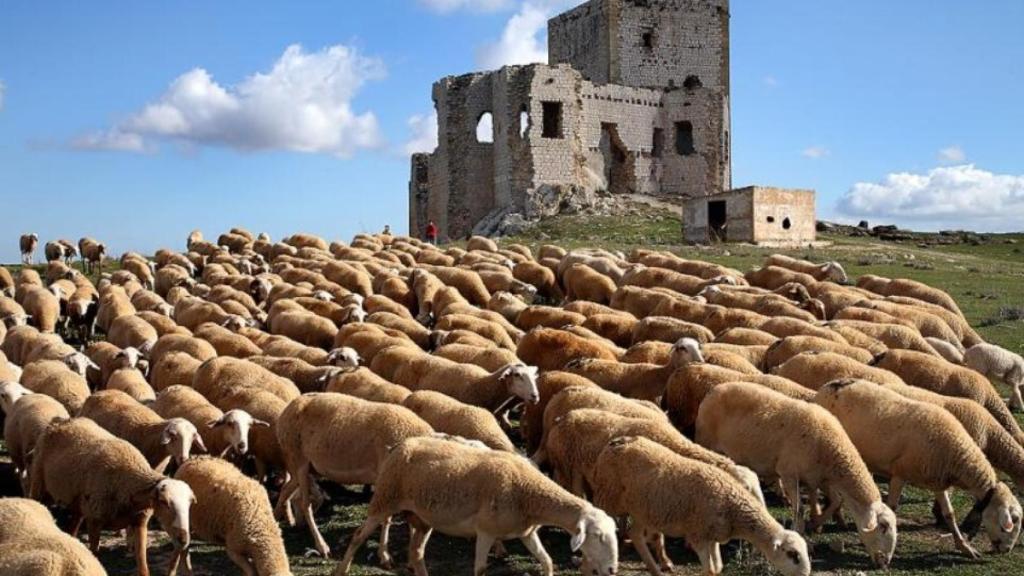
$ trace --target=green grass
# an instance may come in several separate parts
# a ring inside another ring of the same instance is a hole
[[[962,245],[923,248],[914,243],[880,243],[870,238],[821,237],[834,243],[830,247],[781,252],[814,260],[838,259],[852,277],[869,274],[917,279],[947,290],[955,297],[971,323],[989,340],[1019,353],[1024,352],[1024,321],[998,321],[1000,307],[1024,307],[1024,256],[1017,250],[1024,246],[1024,235],[1007,235],[978,246]],[[522,236],[507,240],[535,246],[553,242],[567,247],[596,246],[627,251],[637,247],[668,250],[687,258],[699,258],[746,270],[777,250],[737,245],[698,247],[682,246],[679,217],[644,208],[630,217],[568,216],[547,221]],[[897,576],[933,575],[944,576],[971,576],[1024,574],[1024,549],[1004,556],[985,554],[981,561],[970,561],[955,552],[951,539],[933,526],[930,494],[911,488],[905,491],[900,514],[900,541],[890,574]],[[312,543],[305,528],[284,528],[285,542],[296,576],[330,575],[349,538],[364,517],[368,498],[357,492],[324,485],[333,498],[318,515],[321,530],[332,548],[332,560],[303,556]],[[874,571],[855,533],[829,525],[822,534],[810,536],[815,574],[848,575]],[[427,568],[436,576],[472,574],[473,541],[434,534],[427,549]],[[747,547],[741,554],[735,543],[723,548],[726,575],[753,576],[774,573],[761,556]],[[196,542],[192,559],[197,575],[239,575],[220,547]],[[539,567],[518,542],[508,542],[509,558],[491,561],[488,575],[539,574]],[[542,541],[555,560],[558,575],[579,574],[570,557],[567,535],[547,528]],[[134,565],[120,539],[112,537],[99,556],[111,574],[130,574]],[[352,573],[358,576],[395,574],[376,567],[376,535],[359,552]],[[675,574],[700,575],[700,564],[677,538],[670,542],[669,554],[677,565]],[[154,573],[160,573],[171,548],[162,534],[154,533],[150,554]],[[408,532],[401,522],[392,531],[391,550],[398,565],[404,564]],[[631,547],[621,548],[621,574],[629,576],[647,573]],[[768,494],[774,516],[781,520],[789,519],[789,511],[779,507],[774,494]],[[954,500],[961,518],[971,504],[965,494],[957,493]],[[979,550],[987,553],[988,547],[983,534],[975,542]],[[403,567],[396,572],[409,574]]]

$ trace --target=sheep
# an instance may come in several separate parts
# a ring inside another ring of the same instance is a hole
[[[158,362],[151,364],[149,372],[149,381],[154,390],[159,392],[176,385],[191,386],[195,374],[202,362],[190,355],[183,352],[171,352],[161,357]]]
[[[719,574],[723,567],[718,545],[739,537],[750,542],[780,571],[787,576],[809,576],[811,568],[806,542],[799,534],[784,529],[755,498],[728,474],[713,466],[677,455],[673,451],[645,438],[621,437],[611,441],[598,457],[595,476],[594,503],[613,515],[628,515],[632,520],[630,538],[653,576],[657,576],[672,566],[661,549],[661,566],[652,556],[647,543],[651,534],[683,536],[696,552],[706,574]]]
[[[211,344],[216,351],[218,356],[229,356],[237,358],[248,358],[264,354],[259,346],[243,336],[223,326],[208,322],[199,325],[193,333],[195,337],[205,340]]]
[[[291,380],[302,393],[321,391],[330,374],[338,368],[330,366],[314,366],[299,358],[295,358],[264,356],[249,356],[248,361],[264,368],[281,377]],[[351,365],[358,366],[358,357]]]
[[[587,502],[570,494],[535,469],[524,459],[501,451],[487,450],[458,439],[434,438],[411,438],[394,448],[381,465],[377,486],[369,506],[367,519],[353,536],[334,576],[347,576],[357,550],[378,526],[385,525],[393,515],[408,511],[412,536],[410,563],[418,575],[427,575],[423,557],[427,540],[433,530],[460,536],[476,536],[475,575],[486,572],[487,554],[495,542],[518,537],[542,565],[542,574],[553,575],[553,564],[540,541],[538,527],[545,525],[554,525],[572,534],[571,549],[583,551],[582,573],[609,576],[617,572],[618,554],[615,524],[611,517]],[[428,492],[422,489],[424,478],[448,478],[444,485],[435,485]],[[386,554],[386,541],[381,541],[381,554]]]
[[[145,375],[137,368],[131,367],[129,368],[121,368],[114,371],[106,383],[106,389],[121,391],[140,403],[145,404],[152,403],[155,399],[156,395],[155,391],[147,381]]]
[[[88,237],[80,238],[78,245],[84,268],[87,273],[92,273],[97,267],[100,274],[102,273],[103,263],[106,256],[106,245]]]
[[[19,244],[22,265],[29,266],[34,265],[34,253],[38,245],[39,238],[36,233],[20,235]]]
[[[604,360],[618,360],[616,354],[606,346],[594,341],[560,330],[545,328],[536,328],[527,333],[520,341],[516,349],[517,356],[524,362],[537,367],[541,370],[560,370],[571,360],[578,358],[592,358]]]
[[[70,296],[67,303],[67,320],[69,331],[81,341],[86,342],[92,339],[95,334],[99,295],[91,286],[77,288]]]
[[[84,376],[68,368],[65,362],[57,360],[44,360],[25,365],[21,380],[21,384],[34,392],[45,394],[53,398],[62,404],[70,414],[77,414],[90,394],[89,388]]]
[[[45,243],[44,250],[44,256],[47,262],[62,262],[66,256],[67,251],[67,247],[59,242],[53,241]]]
[[[248,452],[250,428],[259,427],[270,427],[268,423],[253,417],[243,410],[236,409],[225,412],[219,409],[190,387],[175,385],[163,390],[151,407],[158,415],[167,420],[178,418],[189,421],[198,431],[203,443],[207,448],[210,454],[223,457],[229,452],[244,456]]]
[[[89,418],[114,435],[128,441],[137,448],[154,468],[163,470],[169,460],[178,466],[189,458],[194,448],[206,452],[206,447],[196,427],[190,422],[182,418],[163,419],[159,414],[119,390],[104,390],[93,394],[87,399],[78,415]]]
[[[891,350],[874,359],[873,366],[895,373],[907,384],[950,396],[957,396],[974,400],[986,408],[1006,430],[1024,445],[1024,433],[1006,405],[990,382],[982,375],[968,368],[951,364],[936,356],[908,350]]]
[[[797,272],[810,275],[818,281],[830,281],[839,284],[847,284],[849,279],[842,265],[835,261],[831,261],[821,264],[815,264],[811,262],[794,258],[780,254],[774,254],[765,259],[765,266],[774,266],[788,269]]]
[[[444,393],[467,404],[486,408],[496,412],[517,398],[529,402],[535,402],[539,399],[536,387],[537,368],[520,363],[510,364],[491,372],[477,366],[460,364],[405,347],[399,346],[386,349],[375,356],[370,368],[376,373],[411,390],[432,390]]]
[[[207,398],[211,403],[226,413],[236,410],[244,411],[253,418],[267,424],[267,426],[259,425],[250,428],[248,450],[255,460],[256,478],[262,481],[269,478],[271,471],[285,469],[285,461],[276,435],[277,421],[288,404],[278,396],[259,388],[249,387],[231,387],[214,398]]]
[[[287,403],[302,394],[295,384],[286,378],[281,377],[263,367],[245,360],[228,357],[216,357],[203,363],[196,372],[191,386],[219,407],[218,398],[229,393],[235,388],[253,388],[269,392]]]
[[[351,367],[339,369],[329,374],[324,388],[325,392],[341,393],[371,401],[395,404],[402,404],[411,392],[408,388],[387,381],[365,367]]]
[[[565,288],[565,297],[567,301],[584,300],[604,304],[609,304],[617,288],[615,280],[583,263],[577,263],[570,266],[563,272],[562,283]]]
[[[626,417],[650,419],[667,423],[668,419],[656,405],[645,401],[629,399],[591,384],[583,386],[569,386],[560,390],[552,396],[544,410],[541,438],[537,450],[529,457],[537,465],[546,464],[548,457],[547,452],[548,438],[557,420],[574,410],[588,408],[597,409]]]
[[[232,318],[220,305],[195,297],[186,297],[174,304],[174,318],[177,323],[193,331],[200,325],[207,322],[211,322],[220,325]]]
[[[853,320],[832,320],[825,325],[831,329],[842,328],[851,328],[879,341],[887,348],[906,349],[933,354],[937,353],[934,348],[916,329],[900,324],[882,324]],[[845,336],[847,332],[839,332]]]
[[[484,348],[462,344],[448,344],[438,348],[432,353],[436,356],[464,364],[473,364],[490,371],[496,370],[506,365],[518,362],[518,358],[514,352],[503,348],[493,347]]]
[[[468,330],[489,340],[499,347],[511,350],[516,350],[516,342],[524,335],[521,331],[514,329],[514,333],[510,334],[503,324],[486,319],[466,314],[446,314],[439,318],[435,324],[435,329],[443,331],[461,330]]]
[[[759,329],[747,328],[731,328],[714,337],[714,342],[731,344],[745,346],[770,346],[780,339],[774,335]]]
[[[528,305],[508,293],[497,293],[488,304],[489,309],[497,312],[502,316],[515,324],[518,329],[528,331],[536,327],[557,328],[568,325],[581,325],[587,320],[586,316],[574,311],[551,306]]]
[[[169,334],[160,337],[149,352],[148,356],[151,366],[155,366],[164,356],[173,352],[179,352],[187,354],[202,362],[217,356],[217,352],[209,342],[189,335],[179,334]]]
[[[341,394],[327,393],[313,393],[294,399],[282,412],[277,423],[276,434],[290,477],[281,490],[274,513],[280,518],[294,495],[298,492],[299,505],[318,552],[326,559],[330,551],[315,522],[310,500],[313,468],[329,479],[340,484],[375,484],[381,464],[389,448],[410,437],[430,434],[434,431],[429,424],[404,407],[367,401]],[[386,551],[387,525],[382,531],[381,562],[386,568],[391,564]],[[339,445],[347,446],[343,453],[334,448]]]
[[[764,369],[769,370],[780,365],[790,358],[800,353],[812,350],[834,352],[847,356],[866,364],[872,361],[874,357],[868,350],[819,338],[815,336],[791,336],[781,339],[769,347],[764,360]]]
[[[963,524],[968,537],[974,536],[975,526],[983,524],[995,550],[999,552],[1010,552],[1019,537],[1024,511],[1007,486],[1002,483],[980,449],[954,417],[940,407],[902,397],[897,393],[869,382],[848,379],[834,381],[820,388],[814,401],[836,416],[870,469],[875,473],[890,477],[889,507],[895,510],[898,506],[903,486],[908,483],[933,491],[939,501],[943,518],[950,529],[957,548],[972,559],[979,557],[957,525],[949,498],[949,488],[958,486],[970,492],[978,502]]]
[[[613,314],[596,314],[588,317],[580,326],[594,332],[611,341],[617,346],[629,346],[634,340],[634,333],[639,320],[629,315],[617,313]]]
[[[604,388],[625,397],[656,402],[664,393],[666,383],[673,372],[679,367],[690,362],[700,362],[704,359],[697,342],[683,338],[674,344],[670,361],[663,365],[641,363],[629,364],[616,361],[606,361],[584,358],[571,361],[565,366],[565,371],[582,376]]]
[[[785,317],[778,317],[768,319],[756,328],[773,335],[780,339],[792,336],[812,336],[841,344],[850,344],[847,340],[836,332],[824,326],[815,325],[795,318]]]
[[[154,277],[154,286],[153,290],[160,296],[168,300],[168,304],[174,304],[169,297],[171,291],[175,288],[188,288],[195,286],[196,282],[193,277],[194,271],[194,266],[190,268],[179,264],[170,264],[157,270]]]
[[[634,418],[617,415],[601,410],[583,408],[574,410],[557,419],[548,437],[546,449],[554,472],[553,477],[561,485],[582,498],[589,491],[594,475],[594,466],[601,451],[611,439],[621,436],[642,436],[657,442],[683,456],[709,464],[723,470],[747,487],[763,504],[764,500],[757,477],[753,472],[689,440],[671,426],[663,422],[645,418]]]
[[[735,285],[736,281],[733,276],[721,276],[708,279],[681,273],[666,268],[648,267],[642,264],[637,264],[624,274],[619,282],[619,286],[638,286],[648,288],[661,288],[670,290],[686,296],[695,296],[709,287],[722,284],[729,285]]]
[[[729,276],[737,280],[737,284],[742,285],[746,284],[742,273],[737,270],[716,264],[697,260],[686,260],[667,252],[650,252],[633,259],[637,263],[652,267],[666,268],[679,273],[695,276],[705,279],[709,279],[720,276]]]
[[[0,387],[0,395],[6,396],[15,391],[4,389],[16,386],[21,389],[17,397],[4,400],[6,417],[4,421],[3,434],[5,445],[15,471],[21,482],[23,493],[27,494],[29,486],[28,482],[29,456],[33,451],[41,434],[54,420],[71,418],[67,409],[54,399],[44,394],[32,393],[21,387],[12,383],[2,383]]]
[[[957,347],[947,341],[932,337],[925,337],[924,339],[935,351],[939,355],[949,362],[960,365],[964,364],[964,352],[959,350]]]
[[[110,327],[114,320],[122,316],[131,315],[137,313],[124,289],[117,286],[112,286],[106,289],[101,290],[97,313],[96,322],[97,327],[105,333],[109,331]]]
[[[1010,399],[1010,406],[1017,411],[1024,411],[1024,401],[1021,396],[1021,388],[1024,384],[1024,359],[1020,355],[993,344],[979,343],[966,350],[963,355],[963,363],[969,368],[991,379],[997,379],[1013,389]]]
[[[106,572],[102,565],[82,543],[66,534],[58,528],[52,515],[42,504],[28,499],[16,498],[2,498],[0,502],[0,573],[10,575],[55,576],[106,576]]]
[[[639,320],[633,329],[632,342],[634,344],[652,340],[671,343],[685,337],[692,338],[702,343],[711,342],[714,338],[714,334],[702,325],[666,316],[648,316]]]
[[[827,351],[807,351],[795,355],[771,370],[771,374],[792,380],[811,390],[816,391],[830,381],[845,378],[854,378],[866,380],[889,386],[906,386],[900,377],[891,372],[865,364],[847,356]]]
[[[57,324],[60,317],[60,289],[55,287],[56,294],[47,289],[40,287],[31,286],[26,289],[20,303],[29,317],[31,324],[37,327],[42,332],[52,333],[56,331]]]
[[[596,385],[585,378],[578,375],[560,371],[547,371],[538,378],[537,383],[539,398],[537,403],[524,405],[519,424],[519,432],[525,443],[526,452],[532,455],[539,447],[543,433],[543,424],[544,412],[551,399],[560,391],[571,386],[584,387],[589,386],[596,387]]]
[[[858,279],[856,284],[858,288],[867,290],[883,296],[905,296],[913,298],[940,306],[962,317],[962,313],[954,299],[947,293],[937,288],[932,287],[918,281],[907,279],[890,279],[872,275],[863,275]]]
[[[315,366],[321,366],[326,364],[329,354],[325,349],[307,346],[293,340],[285,336],[269,336],[262,344],[259,344],[265,355],[280,357],[293,357],[301,359]]]
[[[155,328],[139,316],[133,314],[118,317],[111,322],[107,331],[107,341],[121,348],[133,347],[145,353],[155,344],[159,337]]]
[[[755,375],[745,374],[714,365],[703,363],[691,363],[681,367],[674,372],[667,382],[663,402],[670,420],[679,430],[690,431],[694,426],[700,405],[710,391],[716,387],[725,383],[741,381],[754,383],[771,389],[798,400],[809,401],[813,399],[814,392],[789,379],[772,375]]]
[[[456,288],[461,295],[474,305],[482,307],[486,305],[491,296],[479,275],[473,271],[455,267],[435,266],[426,265],[422,268],[431,273],[445,285]]]
[[[496,418],[488,411],[478,407],[468,405],[438,392],[426,390],[417,390],[406,397],[402,405],[424,420],[436,431],[479,441],[492,449],[515,453],[516,449],[509,438],[502,430]]]
[[[886,569],[891,561],[897,538],[896,515],[882,502],[880,493],[863,461],[838,420],[822,407],[799,400],[795,400],[756,384],[738,382],[720,385],[708,393],[699,408],[696,424],[696,442],[724,454],[741,464],[750,467],[761,476],[778,476],[793,508],[796,531],[803,534],[805,525],[801,510],[800,485],[804,483],[810,495],[811,523],[812,531],[822,517],[829,518],[843,503],[852,512],[860,537],[872,559],[879,568]],[[817,503],[819,488],[830,493],[830,508],[819,516]]]
[[[739,308],[756,312],[765,316],[788,316],[811,322],[824,318],[825,313],[823,304],[814,299],[809,299],[799,304],[795,303],[787,298],[773,294],[753,294],[737,290],[725,290],[713,285],[704,289],[700,293],[709,303],[732,308]]]
[[[149,576],[147,556],[147,527],[150,517],[155,514],[177,549],[189,546],[189,511],[195,499],[191,489],[182,482],[167,478],[152,469],[141,454],[131,444],[112,435],[87,418],[75,418],[49,427],[39,439],[33,459],[31,473],[31,497],[38,500],[47,494],[60,504],[71,508],[73,515],[71,536],[75,538],[83,520],[88,529],[90,549],[95,553],[98,549],[101,529],[127,528],[129,541],[133,543],[138,576]]]
[[[272,334],[285,336],[301,344],[327,350],[331,349],[338,331],[336,326],[330,320],[305,311],[291,310],[269,317],[269,329]]]
[[[0,297],[14,298],[16,291],[14,278],[11,273],[6,267],[0,266]]]
[[[692,311],[700,314],[700,318],[692,318],[707,328],[714,334],[718,334],[728,329],[737,327],[748,328],[758,328],[770,318],[760,313],[740,308],[727,308],[715,305],[700,305]],[[689,312],[684,315],[689,316]]]
[[[894,323],[904,323],[908,322],[914,327],[925,337],[935,337],[951,343],[959,349],[963,348],[962,337],[939,316],[931,312],[918,307],[879,300],[867,300],[857,303],[856,307],[883,312],[897,319]],[[848,317],[841,312],[835,316],[845,318]]]
[[[777,266],[769,265],[746,273],[744,277],[750,285],[770,290],[774,290],[784,285],[792,282],[803,285],[810,290],[819,282],[812,275],[795,271]]]
[[[513,277],[517,280],[528,283],[537,289],[537,294],[543,298],[555,301],[560,301],[564,298],[564,294],[559,284],[554,271],[536,262],[530,261],[516,263],[512,271]]]
[[[253,480],[246,477],[229,463],[210,457],[193,458],[179,467],[173,478],[188,484],[200,505],[191,509],[191,529],[193,534],[201,540],[224,545],[229,558],[245,574],[261,576],[290,576],[291,572],[280,529],[275,520],[265,489]],[[187,570],[191,574],[191,565],[187,549],[182,549],[171,563],[170,570],[172,576],[180,560],[184,559]]]
[[[882,302],[888,302],[910,306],[916,309],[928,312],[942,319],[953,331],[964,346],[969,347],[985,341],[967,321],[964,317],[941,306],[914,298],[899,296],[889,296],[884,298]]]
[[[22,369],[18,366],[10,362],[2,352],[0,352],[0,382],[7,381],[16,382],[20,380],[22,375]],[[3,328],[0,328],[0,342],[2,342]]]

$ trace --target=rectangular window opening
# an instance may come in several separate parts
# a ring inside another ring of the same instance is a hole
[[[661,157],[663,153],[664,141],[664,131],[660,128],[654,128],[652,139],[652,156],[657,157]]]
[[[675,140],[676,150],[679,155],[688,156],[695,154],[696,152],[694,144],[693,129],[692,123],[688,121],[675,122],[676,137]]]
[[[563,106],[561,102],[542,102],[542,114],[543,118],[542,125],[542,136],[545,138],[563,138],[562,113]]]
[[[651,30],[647,30],[641,33],[641,43],[642,47],[649,50],[653,48],[653,33]]]

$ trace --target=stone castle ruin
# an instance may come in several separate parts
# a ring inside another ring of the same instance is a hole
[[[446,77],[435,83],[432,95],[438,118],[438,145],[434,152],[411,157],[409,233],[421,234],[430,219],[438,226],[441,238],[458,239],[473,233],[493,233],[508,219],[531,220],[557,213],[569,204],[588,204],[596,197],[635,194],[682,200],[717,194],[731,189],[729,18],[729,0],[591,0],[548,21],[549,64],[507,66],[499,70]],[[478,134],[490,121],[491,133]]]

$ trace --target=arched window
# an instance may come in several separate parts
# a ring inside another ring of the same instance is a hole
[[[521,138],[525,138],[530,125],[530,119],[528,111],[525,105],[521,109],[519,115],[519,134]]]

